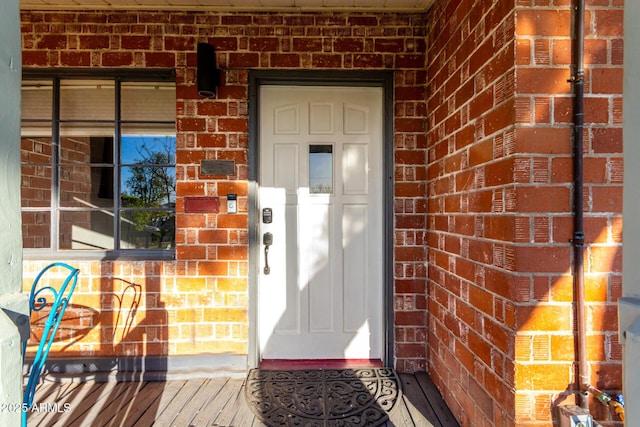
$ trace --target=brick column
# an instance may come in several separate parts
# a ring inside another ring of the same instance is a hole
[[[429,371],[462,425],[550,424],[555,404],[572,399],[575,376],[572,256],[572,177],[570,57],[571,8],[553,2],[521,0],[514,2],[438,2],[430,12],[428,96],[429,118],[428,140],[429,342]],[[606,2],[588,7],[585,171],[586,175],[587,285],[589,336],[588,348],[593,383],[614,390],[620,388],[620,347],[617,341],[615,302],[620,293],[621,205],[622,172],[621,139],[622,5]],[[599,406],[592,408],[597,419],[609,420],[610,415]]]

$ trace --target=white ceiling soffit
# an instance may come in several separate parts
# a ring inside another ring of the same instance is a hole
[[[125,10],[196,10],[245,11],[331,11],[347,10],[360,11],[394,11],[421,12],[429,9],[436,0],[20,0],[22,10],[42,9],[51,10],[91,10],[102,9]]]

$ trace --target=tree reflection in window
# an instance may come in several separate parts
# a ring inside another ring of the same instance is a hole
[[[137,240],[136,246],[150,248],[171,248],[175,240],[175,172],[175,136],[147,136],[133,135],[122,137],[121,186],[121,200],[123,219],[131,223],[142,238]]]
[[[118,256],[124,254],[143,258],[173,255],[175,232],[175,118],[176,106],[175,77],[172,71],[149,71],[127,75],[117,71],[98,70],[87,74],[83,71],[77,75],[66,71],[58,76],[52,68],[48,77],[43,77],[42,69],[32,73],[27,69],[23,75],[21,132],[22,168],[22,211],[23,247],[34,254],[48,256],[70,250],[94,252],[96,256]]]

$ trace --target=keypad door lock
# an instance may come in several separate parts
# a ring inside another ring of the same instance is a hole
[[[273,220],[273,216],[272,209],[270,208],[263,208],[262,211],[262,222],[265,224],[271,224]]]

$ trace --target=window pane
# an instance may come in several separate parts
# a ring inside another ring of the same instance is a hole
[[[50,212],[22,212],[22,224],[23,246],[26,249],[41,249],[50,248],[51,244],[50,234],[51,220],[51,216]]]
[[[25,137],[21,139],[21,201],[22,207],[51,207],[52,181],[52,143],[50,137],[44,137],[40,138],[36,137],[30,138]]]
[[[113,165],[114,138],[110,136],[65,136],[60,138],[60,162],[63,164],[102,164]]]
[[[21,159],[22,163],[37,164],[45,164],[52,165],[52,141],[50,136],[47,137],[23,137],[21,140]]]
[[[91,150],[90,141],[90,137],[77,137],[61,136],[60,141],[60,163],[73,163],[88,164],[90,161]]]
[[[123,135],[121,147],[121,164],[125,165],[144,164],[156,164],[175,165],[176,139],[174,135]]]
[[[121,150],[122,164],[129,165],[121,167],[121,202],[124,207],[164,207],[173,208],[175,204],[175,137],[163,135],[143,135],[137,136],[127,135],[122,137],[122,146]]]
[[[62,166],[60,169],[60,203],[62,207],[71,207],[94,208],[100,207],[113,208],[113,167],[92,167],[87,165],[85,166]]]
[[[121,123],[122,134],[131,136],[162,135],[171,135],[175,136],[176,130],[175,122],[156,123],[146,122],[139,123]]]
[[[115,122],[66,122],[60,124],[60,133],[61,137],[87,137],[85,138],[94,137],[113,137],[115,133]]]
[[[46,137],[51,138],[52,134],[52,121],[27,121],[23,120],[21,124],[21,135],[31,137]]]
[[[133,249],[137,248],[156,249],[172,249],[175,245],[175,214],[169,210],[165,212],[144,210],[128,210],[121,213],[120,225],[121,249]]]
[[[23,208],[32,207],[51,207],[52,182],[52,169],[49,165],[27,164],[22,164],[21,169],[21,204]]]
[[[132,167],[122,167],[121,172],[121,203],[123,207],[154,207],[173,208],[175,205],[175,167],[134,166]]]
[[[175,121],[176,111],[176,104],[175,83],[167,82],[124,82],[121,86],[121,120],[126,121],[135,121],[154,122],[167,121],[171,122]]]
[[[60,249],[93,250],[114,250],[114,244],[113,228],[114,220],[114,215],[112,211],[102,210],[95,210],[91,211],[64,211],[60,212],[60,220],[59,241]]]
[[[60,120],[115,120],[115,86],[113,80],[62,80],[60,90]]]
[[[22,112],[21,114],[22,120],[46,120],[51,121],[53,116],[52,113],[53,100],[52,102],[53,90],[52,80],[24,80],[22,84],[22,89],[21,93],[22,101]]]
[[[310,193],[315,194],[329,194],[333,193],[333,147],[330,145],[309,145],[309,183]]]

